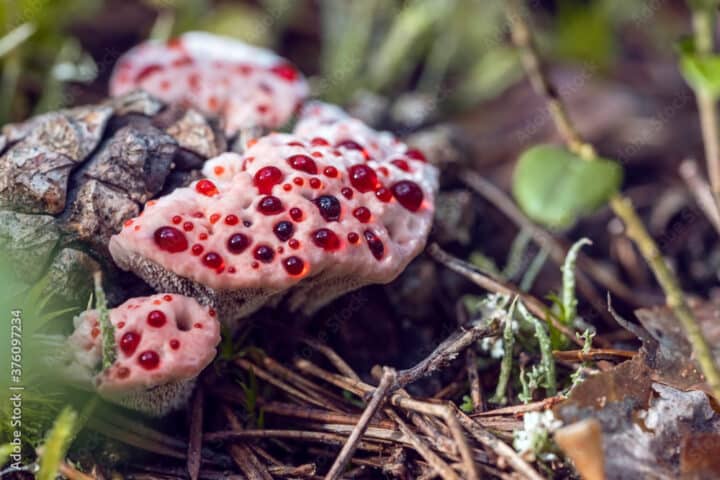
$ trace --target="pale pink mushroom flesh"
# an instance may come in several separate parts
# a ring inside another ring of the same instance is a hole
[[[184,404],[191,392],[195,379],[205,367],[211,363],[216,354],[216,347],[220,340],[220,325],[215,311],[211,308],[200,305],[196,300],[180,295],[166,293],[131,299],[109,312],[110,321],[115,328],[116,360],[112,365],[98,374],[95,379],[95,386],[100,395],[121,404],[150,414],[161,415]],[[77,358],[83,358],[85,363],[100,365],[102,342],[98,310],[88,310],[80,315],[75,322],[76,329],[68,341]]]
[[[122,231],[110,240],[110,251],[118,266],[136,273],[157,289],[176,291],[215,306],[231,324],[265,304],[289,293],[289,307],[311,313],[341,294],[367,284],[386,283],[394,279],[423,248],[432,223],[438,171],[391,134],[377,132],[338,110],[330,121],[322,116],[334,107],[317,104],[307,108],[294,134],[272,134],[249,144],[244,156],[228,153],[207,162],[203,170],[206,178],[161,198],[146,207],[142,215],[127,222]]]
[[[288,61],[268,50],[248,45],[237,40],[201,32],[190,32],[168,42],[148,41],[135,47],[120,58],[113,72],[110,83],[110,94],[116,97],[141,88],[165,102],[190,105],[206,113],[222,119],[226,133],[231,136],[241,130],[257,127],[276,128],[286,123],[308,95],[308,86],[303,76]]]

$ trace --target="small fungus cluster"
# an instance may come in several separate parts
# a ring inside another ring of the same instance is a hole
[[[229,134],[257,127],[277,127],[299,111],[299,119],[292,133],[273,133],[249,140],[242,134],[243,153],[224,153],[204,163],[201,179],[147,203],[139,216],[127,220],[121,230],[109,240],[109,251],[117,265],[138,275],[158,291],[172,292],[129,301],[111,312],[118,349],[117,361],[95,377],[98,391],[116,402],[154,414],[162,414],[186,401],[191,381],[213,358],[220,334],[214,311],[232,329],[238,321],[264,305],[285,301],[289,308],[310,314],[336,297],[367,284],[391,282],[422,251],[431,227],[438,181],[436,168],[427,163],[422,152],[412,149],[389,132],[378,132],[332,105],[312,101],[300,108],[308,89],[303,77],[288,62],[267,51],[203,33],[190,33],[168,43],[145,42],[122,57],[113,75],[111,89],[114,95],[140,88],[169,102],[186,103],[221,118]],[[99,361],[100,345],[96,311],[89,311],[78,317],[77,330],[70,340],[78,359],[91,363]]]
[[[196,377],[214,359],[216,347],[220,340],[220,324],[214,309],[200,305],[195,299],[166,293],[131,299],[109,312],[109,319],[114,328],[117,357],[111,366],[103,370],[94,377],[95,387],[102,396],[122,405],[154,415],[162,415],[185,403],[191,392]],[[87,310],[75,319],[75,330],[68,340],[71,350],[75,352],[74,360],[90,371],[95,371],[102,361],[102,341],[98,310]]]

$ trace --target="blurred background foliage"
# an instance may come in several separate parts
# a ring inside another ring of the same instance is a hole
[[[517,58],[508,47],[506,25],[502,17],[502,0],[265,0],[243,1],[183,0],[0,0],[0,23],[4,35],[0,39],[0,122],[15,121],[35,113],[95,100],[104,96],[108,76],[116,59],[126,49],[148,37],[165,38],[196,28],[234,37],[274,49],[293,60],[310,77],[317,96],[345,105],[362,95],[378,96],[440,113],[467,110],[499,94],[521,78]],[[532,0],[529,5],[544,24],[540,41],[555,61],[589,64],[604,72],[618,62],[618,30],[633,27],[648,36],[651,44],[668,45],[683,26],[683,16],[674,16],[674,9],[682,9],[681,2],[654,0],[631,1],[615,0]],[[663,21],[663,28],[651,28],[656,21]]]

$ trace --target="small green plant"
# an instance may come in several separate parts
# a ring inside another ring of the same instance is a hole
[[[512,302],[504,319],[503,338],[503,348],[504,352],[502,357],[500,374],[495,393],[490,400],[497,404],[503,405],[507,403],[507,398],[506,393],[507,387],[511,374],[513,363],[513,349],[515,342],[515,335],[513,329],[514,315],[518,299],[516,296]]]
[[[583,373],[587,366],[587,362],[583,362],[570,376],[571,383],[564,394],[566,395],[584,380]],[[596,335],[596,331],[589,329],[585,329],[582,334],[576,333],[577,337],[583,341],[582,353],[587,354],[591,350],[593,337]]]
[[[102,277],[100,272],[96,272],[94,276],[95,292],[95,304],[99,314],[99,321],[102,339],[102,370],[107,369],[115,362],[117,355],[117,347],[115,343],[115,332],[114,327],[109,318],[109,311],[104,291],[102,287]]]
[[[39,463],[39,470],[36,478],[39,480],[55,480],[60,465],[64,458],[76,433],[76,424],[78,420],[78,414],[70,407],[65,407],[56,419],[52,428],[48,433],[44,443],[40,449],[41,453]]]

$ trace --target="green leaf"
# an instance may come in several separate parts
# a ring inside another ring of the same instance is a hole
[[[720,96],[720,55],[706,54],[702,54],[697,52],[694,41],[689,37],[678,42],[677,49],[680,56],[680,69],[686,81],[694,90],[704,92],[716,97]]]
[[[77,420],[77,414],[71,407],[66,407],[57,418],[52,429],[49,432],[43,445],[39,471],[36,478],[39,480],[54,480],[57,474],[58,469],[66,454],[75,433],[75,424]]]
[[[513,193],[519,205],[530,218],[551,228],[566,229],[572,226],[580,217],[591,213],[606,203],[612,195],[618,191],[622,180],[622,170],[618,163],[611,160],[599,158],[592,161],[586,161],[561,147],[550,145],[539,145],[526,150],[521,156],[515,169],[513,181]]]

